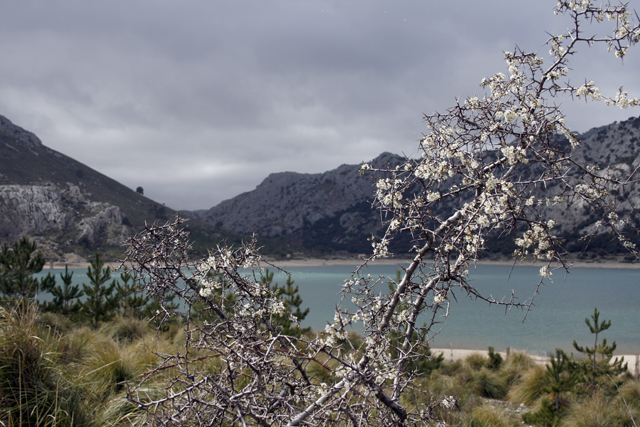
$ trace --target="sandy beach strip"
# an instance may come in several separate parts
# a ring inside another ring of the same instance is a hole
[[[445,361],[452,362],[459,360],[463,360],[472,355],[477,354],[488,358],[488,352],[486,349],[482,350],[476,349],[467,349],[445,348],[431,348],[432,355],[443,354]],[[525,353],[537,363],[543,365],[547,364],[550,361],[548,356],[544,356],[532,354],[515,349],[510,349],[510,353]],[[507,358],[507,351],[496,351],[496,354],[500,354],[504,360]]]
[[[471,355],[476,354],[486,357],[488,357],[488,350],[468,349],[442,348],[431,348],[432,355],[443,354],[445,361],[451,362],[464,359]],[[640,370],[640,355],[626,354],[616,354],[613,359],[623,357],[628,367],[628,372],[633,376],[637,377]],[[509,349],[510,353],[526,353],[535,362],[540,365],[545,365],[549,363],[550,359],[549,356],[529,353],[516,349]],[[504,360],[508,357],[506,351],[496,351],[496,353],[501,355]]]

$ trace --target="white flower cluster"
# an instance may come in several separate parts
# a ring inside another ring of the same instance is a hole
[[[255,267],[260,261],[260,256],[255,253],[253,246],[249,245],[242,251],[235,252],[226,247],[220,248],[215,252],[209,253],[208,257],[197,265],[193,278],[199,283],[200,287],[199,294],[204,298],[208,298],[217,290],[222,288],[222,277],[228,271],[235,271],[239,269]],[[258,294],[264,293],[259,291]]]
[[[351,323],[350,319],[346,319],[342,317],[341,313],[337,312],[334,315],[334,320],[332,323],[325,326],[325,335],[321,342],[329,346],[335,346],[338,340],[342,340],[347,339],[348,335],[345,326]]]
[[[568,2],[558,2],[557,6],[560,7],[564,5],[573,11],[579,11],[583,8],[585,10],[589,8],[590,4],[590,0],[571,0]]]
[[[555,221],[550,220],[545,224],[533,223],[529,229],[524,233],[522,238],[515,239],[515,244],[523,249],[516,250],[516,255],[525,255],[529,253],[528,248],[537,245],[537,246],[532,254],[536,257],[540,256],[543,251],[550,249],[555,236],[551,235],[548,231],[555,226]],[[553,255],[553,250],[549,250],[546,255],[549,260]]]
[[[220,289],[221,286],[219,282],[208,277],[202,277],[200,280],[200,285],[201,287],[199,291],[199,295],[204,298],[209,298],[215,289]]]
[[[575,91],[575,95],[579,98],[585,97],[590,97],[592,100],[597,101],[601,99],[602,97],[599,90],[595,85],[594,81],[590,81],[583,85]]]
[[[387,238],[383,238],[380,242],[372,242],[373,252],[373,259],[378,258],[383,258],[387,257],[391,254],[390,253],[388,249],[389,240]]]
[[[394,208],[399,208],[403,206],[401,202],[403,197],[401,192],[399,188],[403,181],[398,179],[392,180],[387,178],[385,179],[379,179],[376,183],[377,188],[376,195],[377,199],[385,206],[391,206]]]
[[[512,165],[516,163],[521,163],[525,164],[529,162],[526,158],[526,153],[525,149],[520,146],[503,146],[501,149],[502,154],[506,157],[508,164]]]
[[[628,92],[623,91],[623,87],[620,87],[619,91],[614,99],[608,99],[604,102],[608,105],[613,106],[618,106],[622,109],[625,109],[639,105],[640,99],[636,98],[630,99],[628,97]]]
[[[488,87],[491,91],[491,95],[492,99],[499,99],[504,97],[509,93],[506,89],[505,81],[506,77],[503,73],[497,73],[489,79],[483,78],[481,82],[481,87]]]
[[[454,399],[453,396],[448,396],[443,399],[441,403],[446,409],[450,409],[449,410],[454,408],[457,402],[457,399]]]
[[[579,184],[575,186],[575,191],[582,196],[587,199],[594,200],[605,197],[609,194],[604,188],[597,188],[591,185],[587,184]]]
[[[552,274],[552,272],[550,272],[548,266],[543,266],[540,270],[539,275],[545,278],[551,278]]]

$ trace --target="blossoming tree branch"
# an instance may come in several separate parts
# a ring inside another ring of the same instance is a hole
[[[132,240],[128,256],[148,293],[162,302],[155,319],[161,323],[176,317],[184,318],[185,336],[184,353],[163,356],[163,364],[149,372],[140,384],[130,390],[129,398],[149,411],[150,423],[163,426],[184,425],[427,425],[439,422],[434,413],[455,406],[455,396],[417,408],[406,395],[416,390],[414,362],[423,356],[429,339],[437,332],[438,319],[449,314],[449,301],[457,293],[505,306],[528,308],[533,298],[516,300],[513,295],[499,301],[483,294],[468,281],[468,267],[477,260],[489,232],[511,237],[516,244],[515,259],[530,257],[544,261],[537,286],[550,278],[555,268],[568,268],[562,241],[555,234],[556,223],[545,215],[552,206],[586,207],[600,217],[595,233],[606,229],[633,253],[637,250],[622,232],[628,224],[616,214],[615,190],[631,180],[574,160],[572,154],[580,145],[561,112],[558,99],[574,98],[626,108],[639,104],[621,88],[617,94],[603,95],[592,80],[578,86],[568,83],[569,61],[581,46],[604,45],[620,60],[640,38],[640,26],[625,4],[597,6],[588,1],[559,1],[554,13],[569,15],[572,25],[564,34],[549,36],[549,56],[515,50],[504,54],[508,72],[482,79],[483,96],[468,97],[443,113],[425,116],[428,131],[419,143],[420,158],[407,158],[402,165],[377,170],[364,163],[360,171],[377,177],[375,204],[380,210],[387,232],[374,244],[371,260],[389,255],[389,245],[399,233],[411,233],[413,259],[389,294],[380,290],[390,279],[366,276],[360,269],[344,283],[342,301],[351,301],[352,310],[338,305],[333,322],[314,338],[285,336],[274,320],[285,315],[296,322],[273,290],[261,280],[261,259],[253,241],[237,249],[219,247],[201,261],[191,261],[187,234],[180,227],[181,219],[159,226],[152,226]],[[166,376],[166,390],[152,393],[147,383]],[[608,26],[612,29],[606,36],[592,34],[593,27]],[[365,333],[361,341],[348,333],[355,324]],[[180,310],[169,303],[175,295],[182,303]]]

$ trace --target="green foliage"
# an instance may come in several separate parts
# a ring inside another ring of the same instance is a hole
[[[599,386],[606,388],[612,383],[613,379],[627,370],[627,364],[624,364],[624,358],[616,358],[612,361],[614,352],[616,348],[615,340],[611,345],[607,345],[606,339],[603,339],[602,343],[598,344],[598,334],[610,328],[611,324],[610,320],[599,321],[599,311],[594,307],[594,313],[591,317],[593,323],[586,317],[585,322],[594,336],[594,343],[593,347],[581,346],[574,340],[573,345],[576,350],[586,356],[586,359],[578,364],[579,367],[584,377],[584,381],[593,392]],[[616,387],[621,383],[614,381]]]
[[[493,346],[489,346],[488,349],[488,354],[489,360],[487,364],[487,367],[492,370],[498,370],[501,366],[503,362],[503,358],[502,357],[499,353],[495,353],[494,348]]]
[[[124,317],[131,316],[138,318],[143,317],[143,307],[149,302],[150,298],[144,295],[136,285],[137,274],[126,271],[120,274],[121,283],[117,282],[115,287],[116,295],[121,313]]]
[[[53,301],[45,306],[46,309],[60,314],[64,316],[70,316],[76,313],[80,310],[81,306],[78,299],[84,295],[84,292],[79,289],[79,285],[72,285],[73,272],[68,272],[68,266],[65,264],[65,272],[60,274],[63,283],[62,286],[58,285],[51,289],[51,293],[53,297]]]
[[[568,355],[561,349],[556,349],[556,354],[551,356],[550,362],[546,367],[542,380],[541,391],[552,394],[550,398],[541,400],[541,406],[537,411],[523,414],[522,420],[526,423],[548,427],[560,425],[561,419],[566,410],[568,403],[562,399],[562,394],[571,391],[579,380],[579,376],[574,363]]]
[[[55,284],[55,279],[53,275],[49,274],[39,280],[31,276],[42,271],[45,261],[44,256],[39,252],[37,252],[37,246],[35,242],[31,242],[27,237],[22,237],[19,241],[15,242],[11,248],[4,243],[0,249],[0,292],[5,299],[13,299],[17,298],[28,299],[33,299],[40,292],[47,292],[51,290]]]
[[[59,425],[90,426],[145,425],[145,412],[126,399],[127,384],[160,365],[160,360],[155,354],[167,353],[175,344],[170,341],[168,333],[151,332],[146,321],[120,315],[109,321],[102,320],[98,330],[66,320],[65,316],[53,312],[39,313],[37,304],[21,303],[12,308],[0,307],[0,425]],[[547,367],[538,366],[525,354],[514,352],[499,363],[492,363],[498,354],[490,348],[488,356],[477,354],[456,362],[444,362],[439,354],[437,366],[416,369],[424,374],[417,380],[416,387],[400,399],[402,404],[419,409],[426,408],[452,395],[458,402],[455,408],[434,407],[432,415],[450,425],[471,426],[517,426],[523,421],[526,425],[545,426],[632,426],[640,414],[640,383],[628,377],[615,396],[610,397],[603,393],[581,395],[574,393],[576,377],[583,378],[570,356],[558,349]],[[340,379],[333,374],[339,363],[325,354],[319,354],[310,359],[308,371],[313,381],[333,384]],[[163,399],[167,370],[159,370],[159,378],[144,389],[145,399]],[[506,402],[493,402],[485,399],[502,399],[508,395],[509,400],[531,406],[534,410],[521,416]],[[594,324],[602,326],[602,322],[598,317]],[[216,364],[216,359],[206,359],[208,363]],[[92,265],[93,272],[104,270]],[[173,342],[179,342],[184,337],[179,335]]]
[[[560,349],[556,349],[556,355],[550,357],[550,363],[546,366],[546,370],[544,378],[545,384],[543,391],[551,393],[554,404],[553,409],[558,416],[561,409],[562,402],[561,397],[561,393],[569,391],[577,384],[579,377],[575,367],[575,363],[571,360],[571,356],[567,356],[565,352]]]
[[[522,417],[524,423],[531,424],[538,426],[551,427],[558,426],[560,422],[560,411],[555,409],[553,403],[549,400],[543,400],[540,410],[523,414]]]
[[[90,281],[89,285],[83,284],[83,292],[87,297],[85,301],[81,303],[81,313],[85,318],[89,320],[94,329],[98,328],[99,322],[112,319],[118,306],[118,300],[113,294],[116,284],[116,280],[113,280],[111,284],[106,287],[106,283],[111,279],[111,267],[104,267],[104,263],[97,252],[95,257],[91,262],[88,268],[87,275]]]
[[[285,315],[278,316],[274,316],[273,322],[274,326],[278,326],[282,327],[282,333],[289,336],[299,337],[309,332],[311,327],[303,328],[290,320],[289,314],[295,316],[298,322],[302,321],[308,314],[310,310],[308,307],[304,311],[300,309],[303,301],[299,294],[299,290],[298,286],[293,286],[294,281],[289,274],[286,281],[285,285],[281,287],[276,282],[271,288],[272,290],[284,304],[285,308]],[[271,278],[273,277],[273,273],[271,273]]]
[[[266,269],[261,278],[261,282],[269,287],[283,303],[285,308],[285,314],[281,315],[273,315],[272,320],[272,325],[281,329],[281,334],[296,337],[300,337],[306,333],[310,332],[311,328],[302,328],[297,324],[291,320],[290,315],[295,316],[298,322],[302,321],[307,315],[310,309],[301,310],[301,306],[303,301],[299,294],[299,286],[293,286],[294,281],[289,274],[284,286],[279,286],[278,283],[273,283],[274,273]]]

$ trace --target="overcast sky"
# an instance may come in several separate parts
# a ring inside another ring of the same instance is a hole
[[[0,11],[0,114],[38,135],[45,145],[72,157],[130,187],[144,186],[146,196],[176,209],[204,209],[255,187],[270,173],[288,171],[315,173],[372,159],[384,151],[413,154],[423,130],[422,115],[445,110],[458,98],[480,93],[479,80],[498,72],[507,72],[502,53],[517,46],[547,56],[546,34],[566,30],[567,20],[551,13],[556,0],[485,0],[481,1],[381,0],[268,0],[30,1],[2,1]],[[594,79],[603,92],[613,95],[621,84],[635,97],[640,94],[640,52],[631,49],[623,66],[603,47],[583,48],[573,65],[572,83]],[[573,103],[568,99],[562,100],[572,129],[578,131],[639,115],[639,111]],[[631,0],[631,5],[640,10],[640,0]]]

